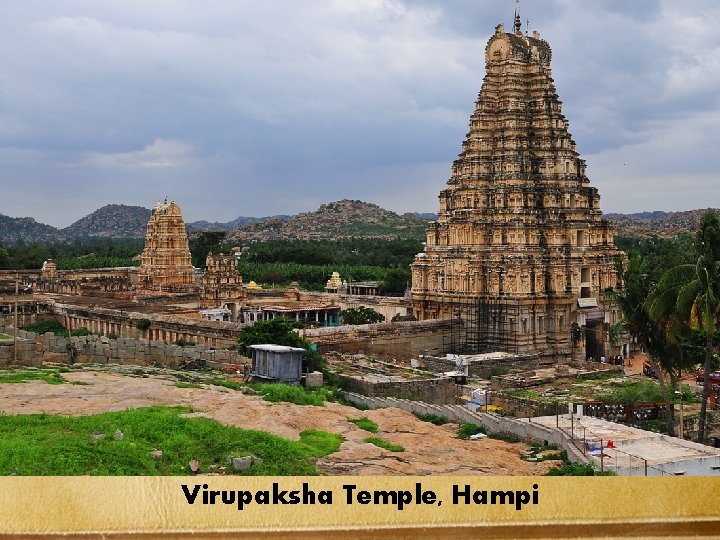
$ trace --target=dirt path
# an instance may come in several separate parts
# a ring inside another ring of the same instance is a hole
[[[520,455],[529,448],[523,443],[511,444],[491,439],[464,441],[456,438],[458,425],[454,424],[438,426],[421,421],[408,412],[393,408],[365,411],[334,403],[321,407],[266,402],[259,397],[211,385],[200,388],[178,388],[170,378],[157,376],[139,377],[84,370],[63,374],[64,379],[87,383],[83,385],[63,384],[51,385],[38,381],[16,384],[0,384],[0,411],[10,414],[48,413],[75,416],[157,405],[179,405],[192,406],[196,412],[228,425],[262,430],[295,440],[304,429],[316,429],[341,434],[345,439],[339,451],[319,460],[316,465],[323,473],[335,475],[543,475],[555,462],[534,463],[521,460]],[[371,434],[349,422],[347,418],[358,418],[366,416],[379,425],[378,435],[405,447],[405,452],[390,452],[362,441]]]

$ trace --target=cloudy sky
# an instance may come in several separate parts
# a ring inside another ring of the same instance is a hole
[[[395,211],[437,211],[437,196],[449,177],[450,163],[458,155],[484,74],[484,47],[497,23],[512,24],[515,0],[103,0],[6,0],[0,24],[0,214],[31,217],[61,227],[108,203],[150,206],[166,196],[179,202],[187,220],[227,221],[241,215],[260,216],[314,210],[322,203],[345,198],[366,200]],[[588,162],[588,177],[601,193],[603,211],[679,210],[720,205],[720,2],[709,0],[521,0],[522,15],[553,47],[553,75],[579,152]]]

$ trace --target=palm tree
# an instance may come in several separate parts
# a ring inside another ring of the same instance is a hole
[[[715,212],[708,210],[703,217],[695,243],[697,258],[693,264],[683,264],[672,268],[665,273],[647,301],[648,311],[652,319],[666,323],[670,336],[676,336],[685,324],[701,328],[706,335],[704,371],[704,384],[700,412],[698,440],[704,444],[706,432],[707,403],[710,389],[709,374],[712,366],[713,348],[713,338],[720,311],[720,220]]]
[[[658,375],[658,379],[665,406],[665,415],[666,429],[670,435],[674,435],[673,417],[664,372],[669,372],[673,369],[679,347],[668,340],[665,328],[654,321],[650,318],[646,308],[646,302],[653,285],[648,280],[648,261],[637,255],[630,259],[627,268],[623,267],[622,261],[618,261],[618,271],[623,277],[623,288],[614,295],[614,300],[623,312],[623,317],[613,329],[613,334],[618,335],[621,331],[625,331],[635,338],[644,348],[653,367]]]

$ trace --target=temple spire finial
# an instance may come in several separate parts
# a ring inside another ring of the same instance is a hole
[[[515,18],[514,25],[515,33],[517,34],[521,34],[522,32],[522,22],[520,16],[519,8],[515,8]]]

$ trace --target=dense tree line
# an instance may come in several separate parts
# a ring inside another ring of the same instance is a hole
[[[143,239],[116,239],[91,237],[93,238],[77,239],[70,242],[61,242],[44,245],[33,244],[29,245],[0,246],[0,269],[40,269],[45,260],[54,259],[59,269],[94,268],[126,266],[131,266],[139,264],[132,258],[142,252],[143,246]]]
[[[266,286],[284,286],[295,281],[304,289],[322,291],[334,271],[339,272],[344,281],[382,281],[381,293],[392,295],[402,295],[410,281],[410,265],[415,255],[424,249],[421,242],[407,239],[387,240],[362,238],[358,239],[328,240],[285,240],[231,244],[226,241],[224,232],[201,232],[190,239],[190,249],[194,266],[203,267],[208,253],[230,253],[234,247],[243,249],[238,264],[238,270],[246,282],[253,281]]]

